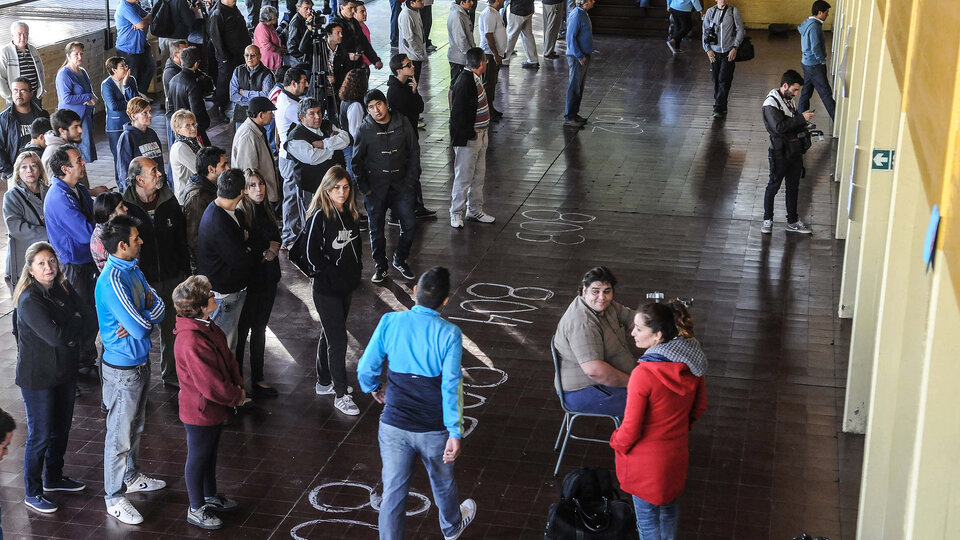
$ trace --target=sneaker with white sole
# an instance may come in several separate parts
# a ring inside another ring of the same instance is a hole
[[[143,517],[131,503],[128,499],[122,497],[115,504],[107,506],[107,513],[123,523],[133,525],[139,524],[143,522]]]
[[[786,229],[787,232],[791,232],[803,234],[810,234],[813,232],[808,228],[806,227],[802,221],[798,220],[796,222],[787,224]]]
[[[334,407],[341,412],[347,415],[356,416],[360,414],[360,410],[353,401],[351,396],[347,393],[342,396],[335,398],[334,403]]]
[[[471,213],[468,213],[466,219],[472,221],[488,224],[495,222],[495,217],[485,214],[482,210]]]
[[[477,509],[477,505],[473,499],[466,499],[460,504],[461,518],[461,522],[460,527],[457,533],[451,536],[444,536],[444,540],[454,540],[458,539],[469,524],[474,520]]]
[[[317,381],[315,388],[316,395],[335,395],[335,392],[333,383],[327,385],[323,385]],[[347,386],[347,394],[352,394],[354,390],[352,386]]]
[[[206,507],[211,510],[217,512],[229,512],[237,509],[239,505],[235,500],[227,498],[224,494],[219,493],[214,496],[204,498]]]
[[[406,261],[400,261],[395,256],[392,262],[392,266],[406,279],[410,280],[415,279],[415,275],[410,268]]]
[[[126,493],[147,492],[157,491],[166,487],[166,483],[165,481],[148,477],[142,473],[139,473],[138,475],[129,481],[125,481],[126,487]]]
[[[387,269],[378,267],[375,272],[371,278],[371,282],[376,283],[380,283],[384,281],[387,275]]]
[[[463,229],[464,225],[462,216],[458,214],[454,214],[456,215],[451,215],[450,220],[450,227],[457,229]]]
[[[772,232],[772,227],[773,221],[771,220],[764,220],[761,227],[761,233],[766,234],[771,234]]]
[[[60,480],[44,482],[43,489],[46,492],[58,491],[73,492],[78,492],[84,490],[86,486],[83,482],[76,480],[66,476],[62,476]]]
[[[204,505],[197,509],[188,508],[187,519],[188,523],[207,530],[214,530],[222,528],[223,524],[222,520],[212,512],[208,506]]]
[[[24,502],[27,506],[37,511],[44,513],[52,513],[58,511],[58,506],[47,498],[42,494],[33,497],[29,496],[25,497]]]

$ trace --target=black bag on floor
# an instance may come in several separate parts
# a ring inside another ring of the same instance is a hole
[[[635,515],[630,501],[620,499],[620,493],[614,486],[612,475],[608,470],[598,467],[588,467],[571,471],[563,479],[561,500],[550,506],[544,540],[591,539],[634,540],[638,538]]]

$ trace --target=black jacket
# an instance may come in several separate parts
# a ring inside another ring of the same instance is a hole
[[[262,256],[263,252],[268,249],[271,242],[281,243],[281,233],[276,221],[269,216],[264,208],[264,204],[270,203],[253,204],[245,198],[237,208],[243,211],[249,233],[249,240],[251,252],[259,257],[250,279],[249,286],[249,291],[256,291],[265,290],[268,285],[279,282],[281,275],[279,256],[270,261],[265,260]],[[248,217],[252,212],[253,218]]]
[[[183,204],[182,209],[186,222],[186,231],[187,245],[191,256],[192,266],[196,268],[197,258],[198,235],[201,220],[206,209],[217,197],[217,187],[215,183],[195,173],[187,182],[182,192]]]
[[[257,263],[262,257],[262,252],[253,252],[251,240],[245,238],[245,229],[238,223],[244,223],[244,218],[238,206],[236,213],[236,221],[224,210],[212,202],[204,212],[200,225],[197,255],[198,262],[196,273],[208,277],[214,291],[223,294],[236,293],[247,287],[252,277]]]
[[[174,28],[170,35],[166,37],[169,39],[187,39],[193,26],[195,19],[194,14],[190,7],[188,0],[167,0],[171,11]]]
[[[369,114],[360,125],[353,149],[352,166],[358,185],[363,195],[370,191],[379,199],[384,199],[390,187],[401,192],[414,189],[420,175],[420,150],[415,129],[403,115],[392,114],[388,125],[380,125]]]
[[[140,221],[141,225],[138,230],[143,241],[138,265],[148,282],[152,285],[164,280],[174,279],[181,280],[190,274],[190,257],[186,236],[186,220],[179,204],[171,189],[164,185],[157,194],[157,205],[152,216],[145,210],[134,186],[130,185],[124,193],[123,198],[131,215]]]
[[[770,137],[770,150],[773,155],[793,160],[801,160],[803,151],[799,137],[802,132],[806,136],[806,121],[802,114],[796,110],[791,101],[784,100],[779,89],[774,89],[769,93],[762,106],[764,125]],[[788,116],[784,110],[791,112],[793,116]]]
[[[13,317],[14,331],[18,346],[18,362],[15,382],[21,388],[35,390],[52,388],[76,378],[79,359],[85,339],[93,338],[97,331],[97,317],[95,309],[83,301],[67,281],[46,291],[38,284],[31,285],[21,294]]]
[[[418,93],[414,93],[409,85],[402,83],[396,76],[391,75],[388,80],[387,100],[393,113],[401,114],[406,117],[413,127],[417,126],[418,120],[420,115],[424,110],[424,102],[422,97]],[[414,134],[418,137],[418,131],[414,128]]]
[[[328,218],[321,208],[308,218],[304,228],[307,235],[306,257],[308,262],[317,273],[313,279],[313,288],[315,292],[328,296],[344,297],[352,292],[360,282],[362,267],[362,239],[357,221],[347,212],[338,212],[334,209],[334,215]]]
[[[198,69],[194,71],[183,69],[180,73],[172,77],[169,88],[168,101],[168,111],[171,116],[177,110],[182,108],[191,111],[195,115],[198,126],[198,134],[202,134],[206,141],[206,130],[210,125],[210,120],[203,97],[213,89],[213,81]]]
[[[209,43],[213,46],[217,62],[228,62],[232,65],[238,65],[244,62],[243,53],[245,48],[252,43],[248,32],[246,23],[241,12],[236,6],[230,7],[218,2],[211,13],[208,27]]]
[[[301,50],[301,44],[307,33],[307,26],[306,21],[294,10],[295,15],[291,18],[288,26],[286,47],[289,55],[301,62],[310,61]]]
[[[472,70],[464,69],[458,77],[452,88],[452,96],[450,126],[452,146],[466,146],[467,141],[477,137],[474,128],[478,103],[478,91]]]
[[[162,84],[166,98],[165,103],[166,111],[166,115],[169,119],[175,111],[170,104],[170,85],[172,78],[181,72],[181,66],[174,62],[172,57],[169,57],[165,63],[162,75]]]
[[[14,164],[21,148],[20,142],[29,143],[30,135],[22,136],[20,126],[14,113],[13,105],[11,103],[0,115],[0,171],[5,177],[12,176]],[[49,117],[49,113],[37,107],[35,103],[31,103],[31,112],[34,118]]]
[[[364,34],[359,22],[355,18],[347,19],[338,12],[331,22],[335,22],[341,25],[343,37],[340,47],[349,52],[362,52],[373,64],[382,61]],[[355,62],[353,67],[359,67],[363,65],[363,60],[360,59]]]

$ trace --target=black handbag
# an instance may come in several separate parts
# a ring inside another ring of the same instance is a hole
[[[289,249],[288,253],[290,262],[294,264],[306,277],[311,278],[315,277],[317,273],[313,267],[308,261],[306,256],[307,246],[308,227],[313,224],[309,221],[304,228],[298,233],[295,240]]]
[[[572,471],[564,477],[561,500],[550,506],[545,533],[545,540],[589,539],[602,540],[634,540],[638,538],[635,515],[632,504],[626,500],[621,500],[619,492],[613,485],[612,475],[605,469],[597,467],[588,467]]]
[[[734,62],[743,62],[751,60],[755,57],[755,49],[749,36],[745,36],[737,50],[737,55],[734,60]]]

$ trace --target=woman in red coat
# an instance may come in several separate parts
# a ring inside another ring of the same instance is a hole
[[[617,475],[623,490],[633,495],[638,530],[642,540],[672,540],[676,538],[678,519],[676,498],[683,492],[688,464],[688,431],[706,409],[704,377],[706,361],[698,342],[693,336],[693,325],[685,307],[676,299],[668,304],[648,303],[637,308],[632,334],[638,348],[647,349],[628,381],[626,408],[622,426],[613,433],[610,444],[615,451]]]
[[[237,503],[217,492],[215,473],[218,447],[222,423],[226,420],[231,409],[244,401],[245,395],[238,365],[227,343],[225,334],[209,317],[217,308],[209,280],[204,276],[191,276],[175,288],[172,301],[177,312],[175,348],[176,367],[180,385],[179,398],[179,416],[186,430],[188,451],[185,467],[185,481],[190,501],[187,517],[189,523],[205,529],[220,529],[223,521],[212,512],[236,510]]]

